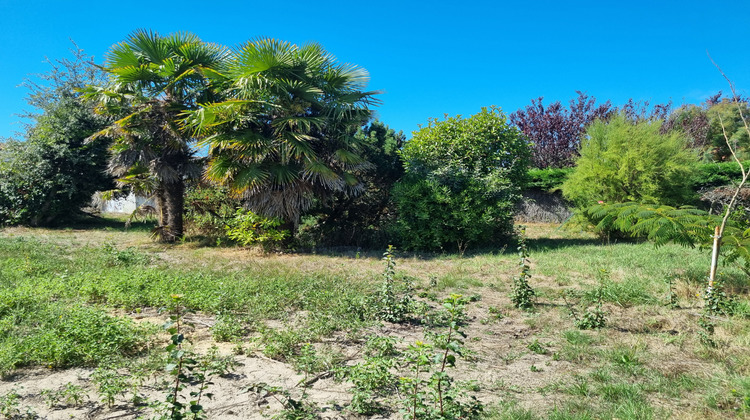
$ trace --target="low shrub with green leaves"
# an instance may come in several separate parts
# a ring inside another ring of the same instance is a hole
[[[226,221],[234,217],[238,208],[241,208],[241,201],[232,195],[228,187],[206,183],[200,183],[187,189],[185,200],[185,219],[187,232],[193,236],[201,236],[213,241],[221,242],[228,239],[226,235]]]
[[[277,229],[283,224],[281,220],[277,218],[269,218],[258,215],[250,211],[242,209],[238,209],[232,219],[227,220],[225,230],[228,238],[244,246],[256,245],[260,245],[267,249],[271,249],[280,244],[283,240],[289,236],[289,231]]]

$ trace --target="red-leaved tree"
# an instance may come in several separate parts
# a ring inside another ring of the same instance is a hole
[[[534,167],[541,168],[555,167],[554,168],[573,166],[581,136],[584,132],[587,125],[596,119],[609,117],[614,111],[610,101],[597,105],[595,97],[590,97],[581,91],[577,91],[578,97],[571,100],[567,109],[558,101],[545,107],[543,103],[543,97],[533,100],[531,104],[511,114],[510,119],[533,144],[532,149],[532,163]]]

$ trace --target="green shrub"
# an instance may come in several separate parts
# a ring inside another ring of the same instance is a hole
[[[547,191],[559,189],[573,171],[575,168],[570,167],[568,168],[551,168],[541,169],[533,168],[528,171],[528,180],[526,184],[526,189],[537,189]]]
[[[716,162],[700,164],[695,167],[694,182],[693,188],[697,191],[704,189],[726,185],[730,184],[742,177],[742,173],[738,163],[733,161],[728,162]],[[742,163],[746,167],[750,166],[750,161],[746,161]]]
[[[186,230],[190,235],[201,236],[213,242],[221,242],[229,239],[226,235],[226,221],[234,217],[237,209],[243,206],[241,201],[232,195],[228,187],[206,183],[201,183],[187,188],[185,200],[185,214]]]
[[[399,152],[405,141],[405,135],[401,132],[396,132],[380,121],[375,121],[356,132],[355,137],[359,143],[359,155],[371,165],[365,165],[352,172],[365,190],[359,196],[343,191],[334,192],[329,200],[320,200],[317,206],[303,223],[304,242],[313,246],[353,246],[378,248],[388,246],[390,239],[390,228],[395,218],[395,208],[391,195],[394,184],[404,175],[404,169]]]
[[[228,237],[244,246],[256,245],[260,245],[267,249],[275,247],[289,235],[289,231],[276,229],[283,223],[279,218],[268,218],[260,216],[250,211],[238,208],[233,219],[228,220],[225,229]]]
[[[501,109],[487,108],[469,118],[453,117],[442,121],[430,120],[428,126],[416,131],[412,139],[405,144],[401,154],[406,167],[406,176],[394,187],[394,198],[398,211],[397,227],[405,248],[438,250],[452,248],[463,252],[467,246],[485,244],[502,236],[511,234],[514,207],[520,197],[520,189],[525,178],[529,156],[529,147],[516,128],[509,125]]]
[[[562,186],[563,195],[580,209],[599,202],[611,203],[634,202],[653,204],[682,205],[691,202],[696,198],[692,188],[697,159],[696,154],[688,148],[685,138],[680,133],[660,134],[661,122],[648,121],[632,123],[621,115],[607,122],[597,121],[590,126],[584,138],[575,169]]]
[[[91,64],[91,59],[79,50],[74,50],[75,59],[51,61],[52,70],[39,76],[43,82],[30,81],[26,84],[30,91],[26,102],[36,109],[24,133],[24,141],[8,141],[0,144],[0,225],[54,225],[65,219],[69,220],[80,213],[81,208],[90,204],[92,195],[98,190],[105,190],[113,187],[112,178],[104,174],[107,156],[107,142],[87,143],[85,139],[106,125],[106,119],[94,113],[93,108],[80,100],[80,94],[75,90],[100,79],[100,70]]]

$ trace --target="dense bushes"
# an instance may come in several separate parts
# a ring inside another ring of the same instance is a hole
[[[186,211],[185,218],[187,231],[195,237],[201,237],[205,242],[218,244],[232,242],[244,246],[259,245],[268,250],[273,249],[281,244],[289,235],[288,231],[280,229],[281,219],[263,217],[245,209],[241,200],[226,187],[207,183],[190,186],[187,191],[185,206]]]
[[[597,121],[590,126],[583,141],[576,167],[562,186],[563,195],[581,209],[598,202],[617,203],[630,201],[653,204],[684,205],[697,198],[691,187],[694,183],[694,171],[697,160],[696,154],[688,148],[684,137],[678,133],[660,134],[661,122],[654,121],[631,122],[622,114],[608,122]]]
[[[0,144],[0,225],[24,224],[31,225],[47,225],[57,223],[77,214],[83,206],[89,203],[94,191],[112,188],[112,180],[105,173],[107,154],[107,143],[87,144],[84,139],[105,126],[106,120],[94,113],[91,107],[81,102],[76,89],[97,79],[99,71],[89,63],[87,57],[78,51],[75,61],[62,60],[53,64],[53,71],[41,76],[47,85],[30,84],[31,92],[26,101],[41,113],[28,115],[33,121],[26,130],[24,142],[8,141]]]
[[[428,126],[414,132],[414,137],[404,145],[402,153],[406,168],[406,176],[393,188],[399,216],[397,226],[403,245],[408,248],[439,250],[449,248],[464,251],[468,245],[484,244],[512,232],[513,209],[520,196],[520,190],[526,173],[529,156],[529,146],[517,130],[509,124],[499,107],[486,108],[469,118],[453,117],[442,121],[430,120]]]
[[[395,220],[396,214],[391,194],[394,184],[403,176],[404,170],[399,152],[405,141],[405,135],[401,132],[396,132],[380,121],[374,121],[361,129],[354,135],[359,147],[359,155],[370,164],[354,172],[364,190],[359,196],[335,191],[328,200],[321,200],[303,224],[304,241],[326,246],[361,246],[382,248],[386,247],[391,239],[389,229]]]

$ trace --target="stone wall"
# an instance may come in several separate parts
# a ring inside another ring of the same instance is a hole
[[[572,212],[559,191],[554,192],[550,192],[534,189],[523,191],[523,197],[516,214],[516,220],[520,222],[561,223],[568,219],[572,214]]]

